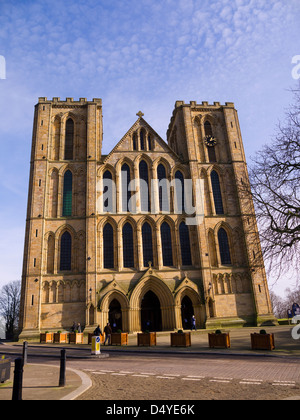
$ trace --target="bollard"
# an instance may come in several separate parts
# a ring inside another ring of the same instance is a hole
[[[25,341],[23,343],[23,364],[26,365],[27,363],[27,359],[28,347],[28,343],[29,342]]]
[[[15,359],[15,365],[14,376],[13,389],[12,400],[22,400],[23,370],[23,360],[22,358],[19,358]]]
[[[59,387],[65,387],[66,383],[66,350],[64,349],[61,350],[60,365],[60,372],[59,383]]]

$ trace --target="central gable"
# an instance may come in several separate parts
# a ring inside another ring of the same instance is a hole
[[[108,155],[104,158],[103,163],[106,164],[108,163],[113,165],[115,160],[122,158],[126,152],[126,157],[132,158],[134,160],[137,154],[146,153],[153,154],[153,161],[158,155],[166,155],[174,161],[180,161],[179,157],[176,154],[148,123],[142,118],[143,113],[138,113],[139,117],[137,120],[117,144]]]

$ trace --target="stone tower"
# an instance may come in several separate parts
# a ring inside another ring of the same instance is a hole
[[[201,253],[201,262],[204,286],[206,290],[206,299],[208,303],[207,313],[214,315],[207,321],[206,326],[218,325],[220,320],[215,319],[231,317],[232,305],[236,306],[237,312],[245,310],[250,314],[254,312],[256,316],[255,323],[260,324],[271,319],[272,310],[253,203],[247,192],[249,183],[246,161],[239,122],[238,115],[233,103],[227,103],[222,106],[218,101],[211,105],[206,102],[199,104],[193,101],[186,105],[183,101],[177,101],[175,107],[167,133],[168,143],[189,165],[192,179],[200,178],[204,181],[205,199],[205,215],[203,223],[198,225],[198,231]],[[229,260],[226,262],[226,255],[221,256],[220,239],[218,233],[220,228],[225,230],[230,254]],[[241,292],[245,286],[251,291],[251,297]],[[232,319],[234,325],[237,321]]]
[[[89,286],[90,272],[96,272],[91,262],[86,270],[86,255],[92,252],[95,245],[95,221],[92,215],[96,213],[95,201],[97,161],[101,160],[102,136],[102,102],[100,98],[89,101],[82,97],[78,102],[68,97],[64,102],[57,98],[51,100],[40,98],[35,108],[32,145],[28,203],[22,283],[20,323],[22,327],[22,335],[29,337],[36,334],[42,327],[44,313],[42,309],[43,293],[51,295],[51,302],[56,303],[61,299],[63,287],[71,302],[66,311],[68,315],[66,320],[63,306],[45,308],[52,316],[51,325],[60,327],[72,319],[85,324],[85,301]],[[71,237],[73,258],[71,267],[62,271],[59,259],[62,236],[67,242]],[[48,288],[45,292],[45,283]]]
[[[74,101],[71,97],[62,102],[59,98],[40,98],[35,110],[33,133],[23,269],[20,323],[22,339],[32,339],[45,330],[53,331],[69,329],[75,321],[85,326],[85,332],[93,331],[98,323],[103,328],[107,321],[124,331],[134,332],[143,330],[147,324],[154,330],[171,330],[190,327],[191,315],[195,314],[198,328],[229,326],[258,325],[274,319],[271,306],[253,205],[252,201],[244,195],[242,186],[249,183],[237,112],[232,103],[214,104],[177,101],[167,133],[167,144],[145,120],[142,111],[137,114],[138,119],[108,155],[102,155],[102,99]],[[183,211],[177,211],[179,193],[178,184],[185,190],[185,180],[191,180],[193,201],[197,198],[197,181],[201,180],[202,189],[203,213],[199,222],[190,224],[185,201],[181,201]],[[168,180],[169,190],[163,190],[162,180]],[[166,211],[162,204],[165,196],[170,204]],[[128,205],[133,196],[136,200],[134,208]],[[110,191],[112,199],[106,197]]]

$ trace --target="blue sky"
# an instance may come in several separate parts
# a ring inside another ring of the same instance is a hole
[[[292,57],[299,54],[300,0],[89,0],[60,1],[56,0],[12,1],[0,0],[0,53],[6,61],[6,79],[0,81],[0,269],[0,286],[21,277],[34,104],[41,97],[103,98],[104,132],[103,154],[108,153],[134,122],[138,111],[142,110],[148,123],[165,139],[175,100],[221,102],[234,102],[238,111],[248,161],[263,144],[269,142],[292,97],[288,90],[296,84],[292,76]],[[292,280],[290,284],[280,282],[274,289],[277,293],[292,285]]]

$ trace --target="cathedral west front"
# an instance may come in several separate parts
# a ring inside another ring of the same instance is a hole
[[[101,99],[85,100],[38,98],[34,118],[24,255],[20,320],[21,338],[32,339],[44,331],[68,330],[75,321],[84,326],[84,332],[92,332],[99,323],[102,329],[108,321],[117,329],[127,332],[138,332],[147,329],[154,331],[166,331],[191,328],[191,317],[195,315],[197,328],[238,327],[261,324],[267,321],[274,321],[252,200],[243,194],[241,186],[249,183],[238,115],[233,103],[215,104],[177,101],[168,127],[166,143],[147,122],[143,113],[138,111],[134,123],[107,156],[102,154],[103,128]]]

